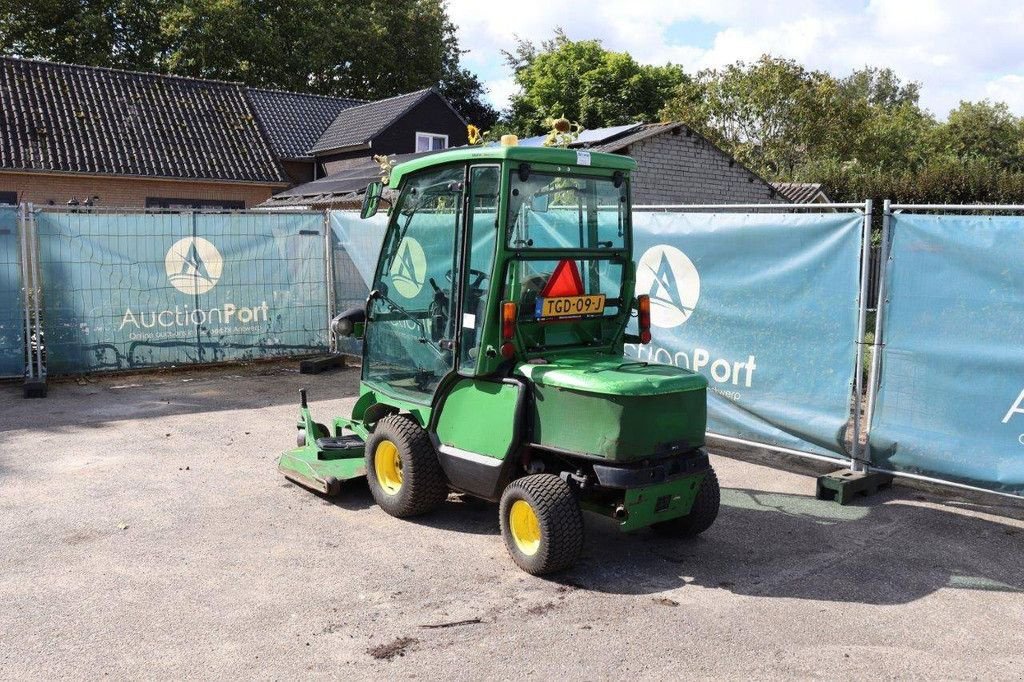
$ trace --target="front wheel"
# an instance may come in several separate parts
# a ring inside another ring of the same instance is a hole
[[[396,517],[409,517],[429,512],[438,506],[446,499],[448,492],[447,483],[428,434],[409,416],[393,414],[380,420],[366,442],[365,450],[367,477],[370,489],[377,504],[389,514]]]
[[[584,537],[583,519],[579,503],[567,483],[557,476],[549,474],[537,474],[514,480],[503,492],[499,507],[501,532],[509,554],[519,567],[533,575],[547,574],[567,568],[575,563],[582,549]]]
[[[690,512],[684,516],[653,524],[651,527],[653,531],[661,535],[682,538],[691,538],[707,530],[714,522],[718,515],[720,504],[720,487],[714,469],[709,467],[699,488]]]

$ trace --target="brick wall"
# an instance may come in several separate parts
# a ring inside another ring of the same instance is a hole
[[[245,207],[249,208],[261,203],[283,187],[262,186],[257,184],[158,180],[112,176],[108,177],[55,174],[0,172],[0,192],[9,191],[17,193],[19,202],[31,202],[38,205],[53,204],[63,206],[72,198],[83,201],[95,196],[100,197],[94,204],[99,207],[120,207],[143,208],[147,197],[243,201]]]
[[[633,205],[658,204],[780,203],[785,201],[770,185],[694,132],[687,137],[685,126],[678,126],[675,134],[670,130],[639,141],[620,151],[635,159],[638,165],[633,177]]]

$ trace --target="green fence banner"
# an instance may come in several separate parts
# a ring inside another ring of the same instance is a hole
[[[44,299],[44,328],[49,373],[60,374],[266,358],[321,351],[327,349],[327,311],[324,221],[320,213],[173,213],[164,214],[39,212],[37,219]]]

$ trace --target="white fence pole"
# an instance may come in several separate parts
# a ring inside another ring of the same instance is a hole
[[[863,388],[863,345],[866,322],[868,284],[869,276],[872,209],[872,200],[868,198],[863,205],[864,213],[862,229],[861,279],[858,300],[858,318],[856,338],[854,346],[856,352],[853,409],[853,445],[851,451],[851,470],[860,472],[866,470],[866,465],[862,457],[860,438],[861,434],[861,408]]]
[[[332,231],[330,220],[330,209],[323,209],[323,221],[325,245],[325,273],[327,300],[327,333],[329,345],[328,351],[332,353],[337,352],[337,340],[331,328],[331,322],[337,313],[337,305],[335,293],[334,261]]]
[[[890,200],[886,199],[883,204],[883,216],[881,240],[879,250],[879,272],[875,326],[868,386],[868,394],[865,415],[866,428],[870,434],[870,426],[877,397],[881,352],[883,345],[884,326],[883,322],[886,300],[886,276],[890,235],[892,213]]]
[[[28,222],[30,227],[29,238],[29,245],[31,258],[33,314],[35,325],[36,344],[35,348],[36,370],[36,379],[45,380],[46,375],[42,355],[42,349],[44,341],[43,332],[43,324],[41,318],[41,301],[42,291],[41,270],[39,260],[39,248],[35,207],[33,203],[28,203]]]
[[[18,209],[17,230],[21,254],[21,268],[23,299],[24,327],[25,341],[24,351],[25,367],[25,379],[30,380],[35,379],[35,370],[31,347],[32,332],[31,315],[31,296],[30,292],[31,282],[28,241],[28,233],[26,211],[26,204],[20,203]]]

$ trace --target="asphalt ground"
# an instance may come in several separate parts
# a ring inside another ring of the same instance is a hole
[[[1021,679],[1024,671],[1024,506],[1012,500],[899,486],[846,508],[814,499],[816,465],[755,453],[711,453],[724,490],[718,523],[696,541],[663,540],[646,531],[624,535],[607,519],[587,516],[587,544],[578,566],[552,578],[533,578],[514,567],[501,542],[495,505],[452,497],[437,513],[413,521],[392,519],[374,505],[364,480],[349,482],[333,501],[288,483],[276,471],[276,456],[293,443],[298,388],[308,386],[314,414],[322,420],[349,410],[359,381],[357,369],[303,377],[290,363],[52,383],[46,400],[22,400],[18,385],[0,385],[0,679],[111,678],[577,679],[672,678],[899,678]]]

